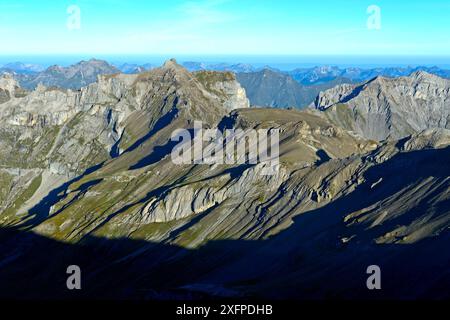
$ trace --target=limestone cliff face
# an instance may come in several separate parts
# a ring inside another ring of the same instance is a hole
[[[360,86],[342,85],[321,93],[317,98],[312,107],[324,112],[327,117],[335,123],[347,129],[355,132],[369,139],[382,140],[387,138],[398,139],[414,133],[417,133],[429,128],[450,128],[450,80],[440,78],[422,71],[418,71],[410,76],[391,79],[380,77],[374,79]]]
[[[98,81],[77,91],[38,86],[36,90],[23,97],[15,97],[14,92],[19,89],[15,80],[11,77],[0,78],[0,89],[7,93],[9,99],[1,104],[0,119],[4,135],[15,134],[19,141],[28,138],[34,140],[41,136],[44,131],[52,128],[70,139],[71,143],[65,140],[65,144],[73,144],[84,149],[87,145],[79,142],[91,142],[95,140],[99,148],[108,154],[115,143],[121,142],[124,149],[152,129],[158,120],[170,112],[174,113],[183,112],[185,118],[191,116],[200,120],[206,119],[210,122],[218,121],[229,109],[249,107],[244,92],[235,81],[216,81],[210,89],[197,82],[193,76],[173,61],[169,61],[165,66],[147,73],[136,75],[125,75],[99,76]],[[141,117],[142,132],[136,132],[136,128],[127,127],[130,118]],[[119,141],[122,137],[128,141]]]
[[[324,111],[336,104],[350,95],[357,87],[356,85],[348,84],[343,84],[334,87],[325,91],[320,92],[318,96],[317,96],[315,100],[314,105],[318,110]]]
[[[264,166],[260,164],[243,171],[239,177],[233,177],[232,174],[225,174],[219,178],[207,180],[201,183],[176,187],[156,196],[142,209],[141,214],[136,222],[140,224],[147,224],[157,222],[169,222],[183,219],[207,212],[209,210],[224,204],[227,200],[243,201],[238,197],[244,195],[247,197],[258,197],[261,191],[259,188],[263,183],[265,186],[265,193],[275,192],[288,177],[287,171],[283,168],[271,176],[264,176],[262,173]]]
[[[6,91],[7,91],[13,94],[15,91],[19,86],[15,79],[14,79],[12,75],[8,74],[3,74],[1,78],[0,76],[0,89]]]
[[[218,76],[212,87],[205,86],[193,75],[173,61],[169,61],[162,67],[145,73],[132,75],[119,74],[98,76],[98,81],[76,91],[68,89],[50,88],[40,85],[32,92],[22,90],[12,76],[5,75],[0,80],[0,155],[0,167],[10,170],[36,170],[35,178],[46,172],[69,179],[75,177],[91,167],[118,156],[129,149],[135,148],[141,141],[156,134],[159,130],[172,123],[173,127],[169,133],[179,127],[189,128],[191,120],[197,119],[211,125],[218,122],[230,109],[247,107],[245,94],[233,79],[225,79],[222,84]],[[12,192],[5,201],[5,206],[10,205],[18,195]]]
[[[245,91],[237,81],[235,75],[230,72],[199,71],[194,74],[198,81],[204,85],[211,92],[216,93],[227,110],[250,108],[250,103]]]
[[[8,101],[12,98],[17,97],[22,97],[26,95],[27,94],[26,90],[22,89],[12,75],[8,73],[5,73],[0,76],[0,104]]]

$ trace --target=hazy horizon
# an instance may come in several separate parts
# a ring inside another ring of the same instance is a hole
[[[83,60],[98,59],[104,60],[112,64],[117,65],[128,63],[141,65],[149,63],[156,66],[163,64],[168,59],[175,58],[179,63],[188,62],[199,62],[209,64],[217,64],[221,63],[236,64],[240,63],[249,64],[255,67],[261,67],[268,66],[282,70],[291,70],[297,68],[305,68],[319,66],[356,67],[365,68],[390,67],[401,67],[436,66],[442,68],[450,68],[450,56],[384,56],[344,55],[228,55],[188,55],[178,54],[156,55],[152,54],[144,55],[137,55],[133,54],[125,55],[113,55],[91,54],[69,55],[60,54],[52,55],[33,55],[0,55],[0,67],[9,63],[19,62],[40,65],[44,67],[48,67],[55,64],[65,66],[71,65]]]
[[[415,0],[388,1],[348,0],[345,5],[331,0],[316,2],[297,0],[250,0],[246,1],[226,0],[171,0],[160,2],[137,0],[132,2],[96,0],[58,1],[43,0],[38,2],[27,0],[18,0],[13,3],[0,3],[0,31],[4,45],[0,53],[0,65],[16,62],[39,64],[45,67],[56,64],[65,66],[93,58],[102,59],[116,65],[125,63],[161,65],[166,59],[175,58],[181,62],[191,61],[209,63],[247,63],[257,67],[268,66],[282,70],[325,65],[368,68],[380,67],[435,66],[442,68],[450,68],[450,27],[448,20],[450,2],[441,0],[431,0],[426,3]]]

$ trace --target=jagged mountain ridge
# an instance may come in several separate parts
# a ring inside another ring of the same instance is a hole
[[[117,66],[117,67],[122,73],[131,74],[140,73],[148,71],[154,68],[155,68],[155,66],[149,63],[141,65],[135,64],[125,63],[123,64]]]
[[[233,107],[248,107],[248,101],[232,74],[217,75],[216,78],[208,77],[199,80],[174,62],[169,61],[162,67],[147,73],[132,75],[100,76],[99,81],[76,92],[70,90],[50,89],[41,86],[23,97],[13,98],[0,105],[0,132],[2,179],[5,194],[0,199],[0,206],[14,214],[18,212],[17,201],[20,197],[20,192],[32,181],[41,181],[42,192],[48,192],[58,184],[75,177],[87,169],[139,146],[141,140],[154,133],[173,122],[173,126],[188,122],[194,118],[205,119],[212,123],[217,122]],[[215,91],[208,91],[202,81],[209,81],[208,86],[213,87]],[[7,191],[13,185],[17,187],[17,192]],[[41,200],[25,198],[33,202]],[[215,85],[221,80],[221,85]]]
[[[377,77],[361,85],[354,85],[344,84],[320,93],[311,107],[319,110],[333,122],[366,138],[380,141],[388,138],[397,139],[431,128],[450,128],[450,81],[422,71],[419,71],[408,77],[392,78]]]
[[[88,61],[82,61],[76,64],[66,67],[55,65],[49,67],[45,70],[38,72],[20,73],[16,73],[15,76],[17,80],[24,89],[33,90],[40,84],[49,87],[56,87],[76,90],[88,85],[97,81],[97,76],[102,75],[113,74],[120,73],[119,69],[102,60],[92,59]]]
[[[0,67],[0,72],[18,73],[21,74],[30,74],[44,71],[45,68],[40,65],[36,64],[17,62],[13,62],[4,65]]]
[[[299,68],[287,73],[301,84],[308,85],[328,82],[340,78],[345,78],[355,82],[365,82],[376,77],[380,76],[394,78],[404,76],[409,76],[418,71],[424,71],[438,76],[444,78],[450,78],[450,71],[440,68],[436,66],[432,67],[423,66],[411,67],[391,67],[366,69],[357,67],[341,68],[334,66],[318,66],[320,67],[306,68]]]
[[[254,66],[250,64],[240,63],[235,64],[223,63],[211,64],[199,62],[191,61],[187,61],[182,64],[186,69],[192,72],[197,71],[228,71],[236,73],[248,72],[252,72],[256,70]]]
[[[449,71],[436,67],[419,66],[415,67],[393,67],[366,69],[354,67],[348,68],[341,68],[334,66],[324,66],[309,68],[299,68],[292,71],[282,71],[268,66],[261,68],[250,64],[206,63],[191,61],[183,62],[184,67],[191,71],[230,71],[236,73],[238,78],[247,91],[252,105],[287,108],[287,107],[302,108],[310,104],[319,93],[340,84],[365,82],[378,76],[396,77],[407,76],[417,71],[422,70],[446,78],[450,77]],[[39,65],[25,64],[18,62],[9,64],[0,70],[1,73],[7,72],[13,74],[24,88],[32,90],[40,83],[46,86],[53,86],[63,88],[78,89],[96,81],[98,75],[112,74],[121,72],[129,74],[134,74],[144,72],[155,68],[150,64],[124,64],[116,66],[110,65],[106,61],[91,59],[66,68],[57,66],[53,66],[41,72]]]
[[[449,207],[449,130],[432,129],[398,141],[375,142],[353,135],[313,110],[300,111],[249,108],[245,93],[231,73],[202,72],[190,73],[171,60],[161,68],[139,75],[117,75],[100,77],[98,82],[77,92],[40,88],[24,97],[11,99],[0,105],[0,129],[16,132],[10,140],[0,137],[9,154],[17,152],[25,159],[35,159],[29,153],[44,154],[42,163],[25,162],[13,163],[20,157],[2,154],[0,199],[2,203],[1,224],[64,242],[63,248],[48,240],[37,240],[52,251],[52,258],[63,263],[37,277],[21,277],[23,269],[15,267],[25,260],[37,267],[45,263],[46,257],[36,256],[29,237],[2,236],[2,254],[0,263],[19,256],[0,272],[2,292],[11,297],[32,295],[20,291],[17,281],[27,281],[28,287],[41,286],[40,294],[52,296],[60,294],[51,278],[66,261],[81,259],[87,269],[87,296],[152,298],[177,296],[183,298],[195,296],[270,297],[373,297],[360,287],[366,283],[356,276],[360,272],[365,276],[365,267],[374,260],[386,267],[389,286],[383,293],[384,297],[446,297],[446,291],[432,289],[447,279],[448,253],[433,257],[430,253],[444,247],[450,222]],[[175,165],[170,158],[172,132],[179,128],[191,129],[193,120],[200,120],[210,127],[280,129],[280,170],[273,176],[261,176],[262,165]],[[60,124],[65,128],[64,135],[54,138],[41,130]],[[395,285],[426,278],[426,283],[415,287]],[[410,272],[397,274],[399,259],[410,267]],[[90,147],[99,144],[102,151],[97,159]],[[78,244],[92,248],[85,256],[83,249],[70,249]],[[32,146],[23,149],[24,144],[14,142],[28,139]],[[80,138],[87,124],[95,129]],[[397,174],[406,164],[408,168],[407,174]],[[91,162],[78,167],[84,157]],[[101,277],[102,271],[114,276]],[[45,143],[35,139],[39,137],[47,139]],[[75,117],[68,113],[79,110]],[[426,266],[418,258],[426,258]],[[129,239],[116,242],[110,239]],[[22,245],[11,247],[17,241]]]

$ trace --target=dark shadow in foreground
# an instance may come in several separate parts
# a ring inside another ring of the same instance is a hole
[[[288,299],[438,299],[449,298],[448,250],[449,236],[432,244],[440,249],[428,251],[426,241],[407,249],[391,246],[366,248],[357,256],[336,252],[332,253],[322,252],[326,257],[309,264],[307,253],[287,252],[281,247],[279,251],[258,241],[214,241],[197,250],[190,250],[179,247],[126,239],[112,240],[90,238],[86,244],[80,245],[65,244],[31,233],[4,228],[0,233],[1,248],[0,261],[0,299],[113,299],[188,300],[226,298],[250,299],[255,298]],[[366,268],[372,264],[379,264],[382,271],[382,291],[369,291],[366,287]],[[71,291],[66,288],[67,268],[71,265],[78,265],[81,269],[82,289]],[[239,263],[234,264],[247,255],[254,259],[246,259],[245,271]],[[244,276],[253,273],[254,278]]]
[[[401,154],[382,164],[376,165],[365,174],[366,182],[350,194],[319,208],[295,217],[293,225],[281,233],[266,240],[247,241],[243,240],[210,241],[196,250],[183,248],[175,245],[125,239],[105,239],[86,236],[80,244],[64,244],[30,232],[4,228],[0,230],[0,298],[33,299],[67,299],[80,298],[103,299],[147,299],[160,300],[213,299],[218,297],[247,298],[304,299],[450,299],[450,233],[447,228],[438,235],[412,244],[374,244],[373,239],[398,225],[410,224],[428,208],[426,199],[401,216],[372,229],[358,223],[355,227],[344,226],[343,216],[382,200],[427,177],[432,177],[444,193],[448,188],[450,148]],[[71,265],[78,265],[82,272],[82,290],[72,292],[66,288],[67,267]],[[368,290],[366,283],[369,276],[366,271],[369,265],[378,265],[381,269],[381,290]],[[447,215],[450,209],[448,201],[443,200],[433,208],[435,214]],[[338,240],[353,233],[360,236],[354,241],[343,243]],[[380,188],[373,190],[370,186],[384,177]]]

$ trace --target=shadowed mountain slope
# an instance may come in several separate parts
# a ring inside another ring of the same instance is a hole
[[[237,73],[237,79],[245,89],[252,105],[263,107],[286,108],[291,107],[300,109],[309,105],[321,91],[328,89],[343,83],[348,83],[352,82],[343,78],[337,78],[320,84],[306,85],[301,84],[286,74],[279,71],[275,71],[270,69],[266,69],[257,72]]]
[[[382,164],[375,165],[364,174],[365,181],[353,192],[319,208],[307,211],[295,218],[290,228],[267,239],[234,239],[212,240],[197,249],[187,249],[170,242],[155,242],[126,238],[105,239],[88,236],[77,244],[62,243],[30,233],[26,234],[12,229],[0,230],[1,262],[0,280],[1,296],[9,298],[72,298],[76,297],[152,299],[198,299],[208,297],[240,297],[321,299],[325,298],[386,299],[448,298],[450,256],[446,248],[450,239],[448,230],[449,200],[448,185],[449,173],[447,164],[450,154],[448,147],[443,149],[418,151],[398,154]],[[66,268],[73,263],[79,265],[83,271],[83,290],[77,293],[65,290]],[[382,272],[382,291],[369,291],[365,286],[367,265],[380,265]],[[406,162],[415,169],[415,174],[399,177],[391,174]],[[173,236],[179,235],[201,223],[207,216],[203,215],[191,220],[191,225],[184,228],[175,228],[172,232]],[[422,201],[417,201],[413,189],[424,188]],[[380,176],[380,171],[387,175],[381,186],[372,187]],[[162,229],[155,226],[153,232]],[[400,203],[401,198],[409,199]]]

